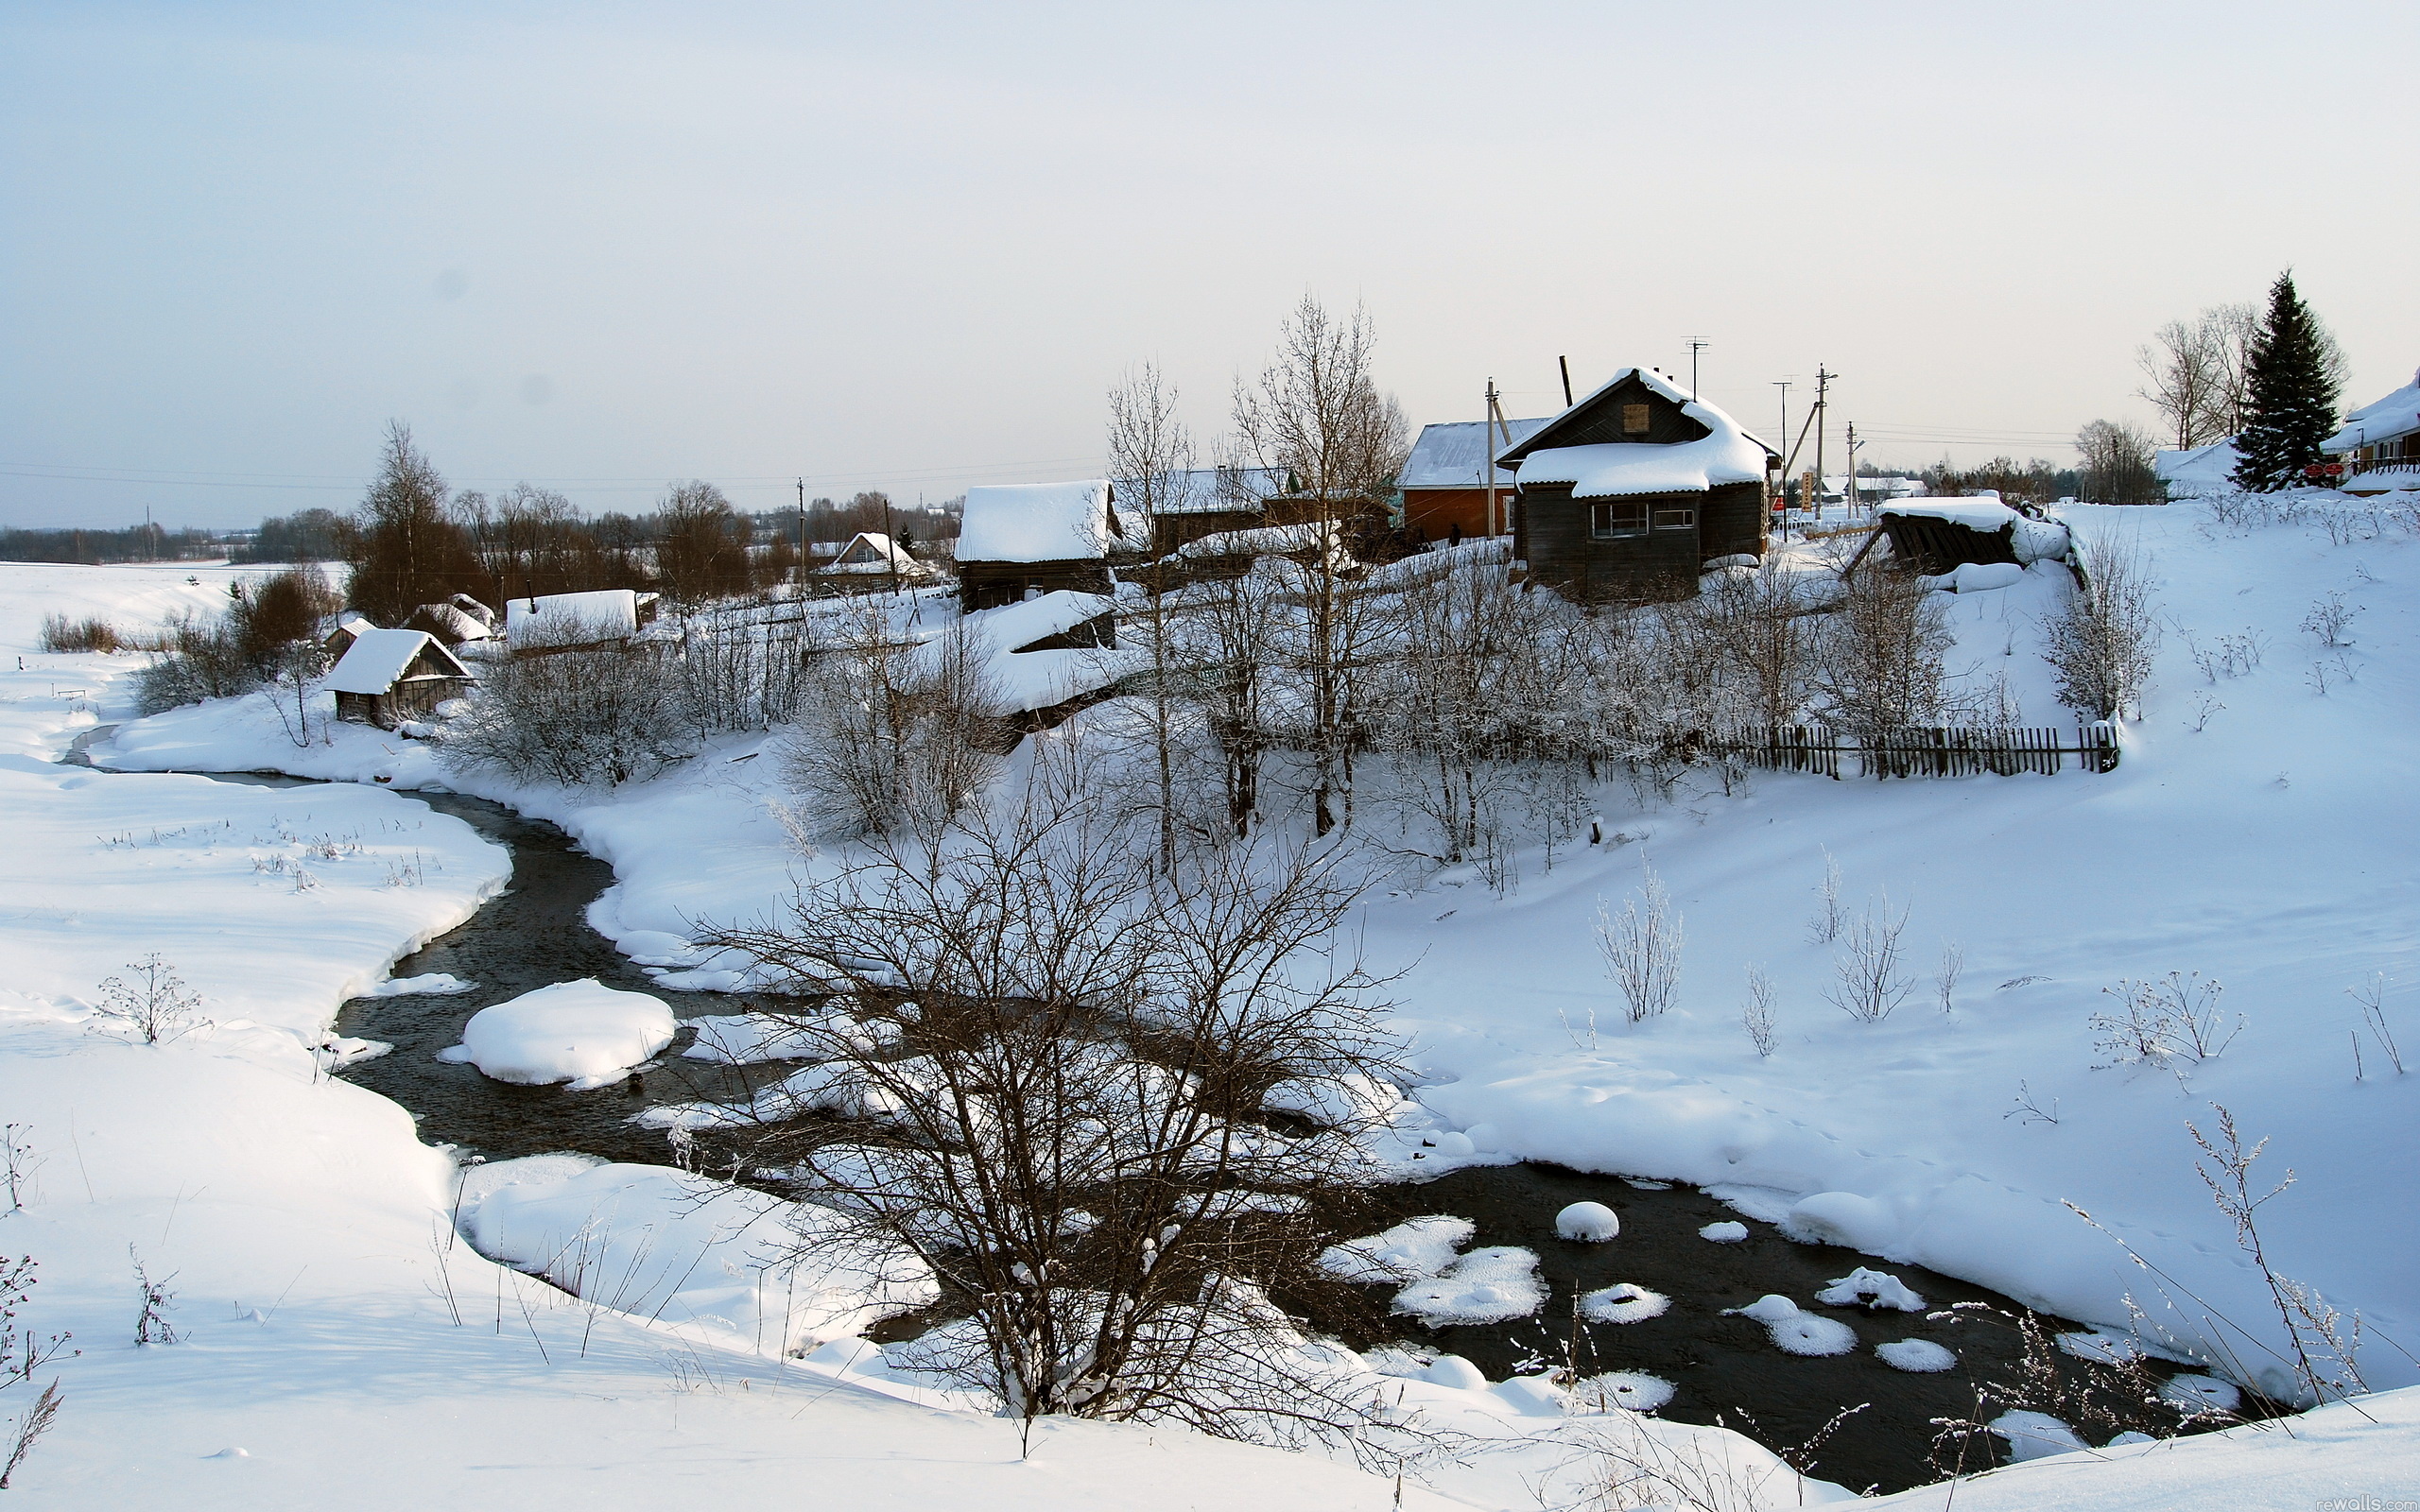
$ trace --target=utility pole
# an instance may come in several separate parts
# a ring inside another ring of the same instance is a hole
[[[1688,338],[1686,342],[1691,355],[1691,378],[1690,398],[1692,403],[1699,401],[1699,352],[1711,344],[1709,340],[1702,338]]]
[[[1780,423],[1776,438],[1789,440],[1787,418],[1787,394],[1792,381],[1773,381],[1780,391]],[[1782,534],[1783,540],[1787,541],[1788,513],[1787,503],[1787,465],[1785,463],[1781,484],[1783,490]]]
[[[1858,447],[1853,421],[1847,424],[1846,457],[1848,482],[1846,491],[1848,511],[1851,519],[1855,518],[1858,505],[1858,490],[1857,482],[1856,455]]]
[[[1486,493],[1486,535],[1492,537],[1496,534],[1497,509],[1497,495],[1495,478],[1495,438],[1496,390],[1491,376],[1486,385],[1482,427]]]
[[[1494,457],[1503,449],[1509,449],[1512,443],[1508,419],[1504,416],[1500,401],[1501,396],[1494,391],[1491,379],[1488,417],[1489,431],[1487,435],[1491,473],[1494,468]],[[1510,518],[1511,500],[1504,505],[1503,530],[1508,535],[1514,533]]]
[[[1824,476],[1824,417],[1828,407],[1827,393],[1829,382],[1840,375],[1831,374],[1819,363],[1818,383],[1818,397],[1814,406],[1814,421],[1816,429],[1815,496],[1812,502],[1816,520],[1820,523]]]
[[[807,568],[807,545],[805,536],[805,524],[806,512],[804,480],[802,475],[798,480],[798,511],[796,528],[799,584],[803,596],[804,591],[804,582]]]
[[[1567,356],[1559,355],[1558,360],[1566,409],[1570,408],[1574,403],[1572,387],[1567,364]]]

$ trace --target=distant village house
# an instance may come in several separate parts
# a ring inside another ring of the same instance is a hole
[[[507,601],[506,638],[509,648],[516,657],[593,648],[627,641],[655,618],[658,594],[624,590],[606,590],[512,599]]]
[[[1549,421],[1545,418],[1509,421],[1501,430],[1485,421],[1440,422],[1424,426],[1397,477],[1405,527],[1426,541],[1478,537],[1507,532],[1514,490],[1512,472],[1499,465],[1495,471],[1495,512],[1491,516],[1488,462],[1491,452],[1527,439]]]
[[[369,627],[360,627],[329,677],[339,719],[391,730],[404,721],[429,718],[440,702],[467,694],[474,681],[467,668],[453,653],[422,629]]]
[[[2420,487],[2420,373],[2415,373],[2412,383],[2350,413],[2343,426],[2322,442],[2322,450],[2342,463],[2344,474],[2341,486],[2348,493],[2376,493]]]
[[[1693,593],[1702,568],[1723,558],[1762,556],[1770,528],[1768,478],[1779,466],[1778,455],[1715,405],[1690,399],[1658,373],[1630,368],[1499,455],[1496,461],[1515,473],[1514,554],[1536,579],[1577,600],[1671,598]]]
[[[1060,483],[978,487],[968,490],[957,552],[963,610],[991,609],[1060,591],[1098,594],[1113,593],[1113,560],[1141,558],[1148,547],[1141,523],[1121,518],[1110,481],[1098,479]]]

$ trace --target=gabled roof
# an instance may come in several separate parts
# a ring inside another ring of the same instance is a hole
[[[923,572],[922,565],[887,535],[879,532],[858,532],[835,556],[830,563],[819,571],[843,575],[860,575],[870,573],[913,576]]]
[[[1434,422],[1423,428],[1395,481],[1398,489],[1449,489],[1484,487],[1490,425],[1487,421]],[[1518,445],[1547,424],[1550,416],[1509,421],[1510,444]],[[1510,485],[1509,469],[1497,468],[1498,484]]]
[[[1773,450],[1740,427],[1719,406],[1692,400],[1651,369],[1624,369],[1607,383],[1499,455],[1499,466],[1510,464],[1522,484],[1569,483],[1573,498],[1605,498],[1671,492],[1703,492],[1719,486],[1763,481]],[[1669,442],[1602,442],[1560,446],[1550,444],[1559,435],[1586,434],[1582,423],[1616,390],[1633,380],[1673,404],[1705,432],[1693,439]]]
[[[423,630],[369,627],[360,630],[329,677],[332,691],[360,695],[386,695],[419,663],[422,675],[469,678],[468,670],[451,652]]]
[[[2412,383],[2350,413],[2344,425],[2321,443],[2323,452],[2340,453],[2420,432],[2420,373],[2416,373]]]
[[[988,561],[1028,563],[1100,558],[1124,541],[1122,524],[1111,509],[1112,487],[1107,480],[1094,479],[1059,483],[969,488],[956,556],[960,563]]]
[[[1208,512],[1256,507],[1270,498],[1288,491],[1289,477],[1284,468],[1224,468],[1177,471],[1162,475],[1153,505],[1159,514]],[[1121,504],[1133,505],[1145,490],[1119,483]]]
[[[633,635],[637,632],[639,594],[630,589],[583,592],[509,600],[507,604],[507,639],[515,649],[532,645],[571,644]]]

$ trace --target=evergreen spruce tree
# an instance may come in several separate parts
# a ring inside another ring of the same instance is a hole
[[[2290,272],[2282,273],[2272,288],[2269,308],[2246,355],[2243,426],[2235,441],[2240,457],[2233,478],[2238,487],[2252,491],[2274,491],[2300,482],[2305,466],[2322,460],[2321,442],[2338,427],[2337,405],[2341,391],[2327,360],[2328,341],[2315,316],[2299,298]]]

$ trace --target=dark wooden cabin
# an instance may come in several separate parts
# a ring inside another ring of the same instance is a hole
[[[1119,494],[1132,508],[1149,514],[1150,557],[1163,558],[1203,537],[1256,528],[1268,523],[1267,501],[1287,491],[1292,482],[1284,469],[1221,467],[1167,473],[1149,490],[1124,483],[1115,485]]]
[[[1101,594],[1114,593],[1113,564],[1144,559],[1150,546],[1140,523],[1124,518],[1115,505],[1115,490],[1106,479],[1064,483],[980,487],[968,489],[957,551],[962,610],[977,610],[1019,602],[1029,596],[1062,591]]]
[[[1581,602],[1679,598],[1692,593],[1704,564],[1727,557],[1763,555],[1770,527],[1768,477],[1779,462],[1776,455],[1714,405],[1694,401],[1651,369],[1629,369],[1498,455],[1498,464],[1515,473],[1514,554],[1534,578]]]
[[[329,676],[339,719],[391,730],[404,720],[428,718],[441,702],[466,694],[475,681],[466,667],[449,649],[421,629],[362,628]]]

